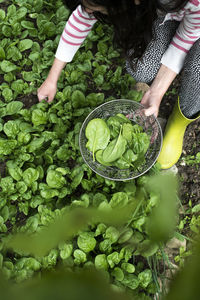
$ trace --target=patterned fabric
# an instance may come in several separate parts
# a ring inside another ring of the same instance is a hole
[[[198,40],[192,47],[187,56],[185,62],[181,76],[180,95],[180,106],[181,110],[186,117],[190,118],[194,118],[198,116],[200,111],[200,45]]]
[[[179,25],[179,21],[169,21],[163,22],[164,17],[160,17],[155,21],[153,31],[153,36],[152,40],[147,47],[143,55],[140,59],[127,60],[126,64],[126,68],[129,73],[138,81],[149,83],[154,79],[160,67],[161,63],[161,58],[168,47]],[[196,41],[187,54],[181,75],[181,81],[179,97],[180,101],[180,107],[183,114],[188,118],[194,118],[200,111],[200,48],[199,41]]]
[[[155,22],[153,28],[153,35],[152,40],[147,47],[144,53],[140,59],[136,58],[132,60],[127,60],[126,64],[126,68],[128,72],[134,77],[136,81],[141,82],[150,83],[155,77],[161,65],[161,59],[164,53],[167,49],[174,35],[179,24],[179,22],[175,21],[169,21],[163,22],[164,17],[159,17]]]

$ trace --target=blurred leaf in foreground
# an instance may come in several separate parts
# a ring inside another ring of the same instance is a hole
[[[153,209],[151,214],[148,220],[147,227],[148,234],[150,239],[154,242],[165,242],[172,237],[176,227],[177,215],[178,214],[177,207],[177,203],[178,195],[177,197],[178,186],[177,179],[174,175],[170,173],[160,174],[156,176],[150,177],[147,183],[147,188],[152,196],[159,194],[159,200]]]
[[[123,208],[119,209],[113,209],[109,211],[102,211],[95,209],[76,209],[63,213],[63,215],[59,217],[47,227],[46,227],[39,232],[33,235],[19,233],[10,237],[4,241],[4,247],[8,249],[11,248],[16,252],[23,253],[29,253],[36,256],[43,256],[48,253],[51,249],[56,247],[61,241],[68,240],[75,236],[80,230],[88,226],[89,223],[106,223],[112,225],[120,225],[125,223],[130,217],[132,213],[134,208],[134,204],[130,204]]]
[[[126,294],[121,292],[118,289],[116,292],[110,287],[106,281],[104,276],[100,273],[91,268],[87,270],[83,270],[76,273],[60,270],[43,274],[41,279],[35,278],[36,279],[31,279],[21,284],[15,285],[8,282],[4,282],[2,278],[0,278],[1,295],[1,299],[6,300],[14,299],[17,300],[56,300],[95,300],[131,300]]]

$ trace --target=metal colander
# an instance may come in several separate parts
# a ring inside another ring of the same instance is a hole
[[[80,151],[85,162],[94,172],[105,178],[112,180],[119,181],[123,181],[133,179],[142,175],[148,171],[152,167],[156,161],[161,149],[162,143],[162,131],[160,125],[158,121],[153,115],[148,117],[144,115],[143,111],[144,107],[140,104],[132,100],[122,99],[118,99],[116,100],[112,100],[101,105],[96,108],[88,115],[83,123],[80,131],[79,140]],[[110,167],[102,165],[96,161],[93,161],[93,155],[86,147],[87,139],[85,135],[85,130],[88,124],[92,119],[97,118],[101,118],[106,119],[110,117],[110,116],[114,116],[119,113],[123,114],[127,117],[135,124],[136,123],[142,127],[144,131],[150,136],[150,144],[148,149],[145,155],[145,162],[136,168],[134,169],[126,169],[122,170],[116,167],[112,166]]]

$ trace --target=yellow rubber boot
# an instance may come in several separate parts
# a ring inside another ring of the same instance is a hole
[[[183,140],[185,131],[188,125],[199,118],[200,116],[194,119],[189,119],[184,116],[180,110],[179,99],[178,100],[175,105],[172,113],[169,118],[165,131],[164,135],[163,144],[160,154],[157,161],[160,163],[162,169],[167,169],[173,166],[179,159],[182,153]]]

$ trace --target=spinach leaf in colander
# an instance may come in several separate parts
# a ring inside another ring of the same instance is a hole
[[[122,156],[126,149],[127,143],[126,139],[121,135],[122,127],[120,130],[119,136],[109,143],[105,150],[103,152],[103,156],[102,156],[104,161],[109,163],[112,162],[113,162]]]
[[[95,155],[94,155],[97,150],[105,149],[107,146],[109,142],[110,138],[110,131],[106,123],[103,119],[98,118],[94,118],[96,119],[91,120],[88,124],[85,131],[85,134],[88,140],[86,146],[93,154],[93,161],[95,161]]]

